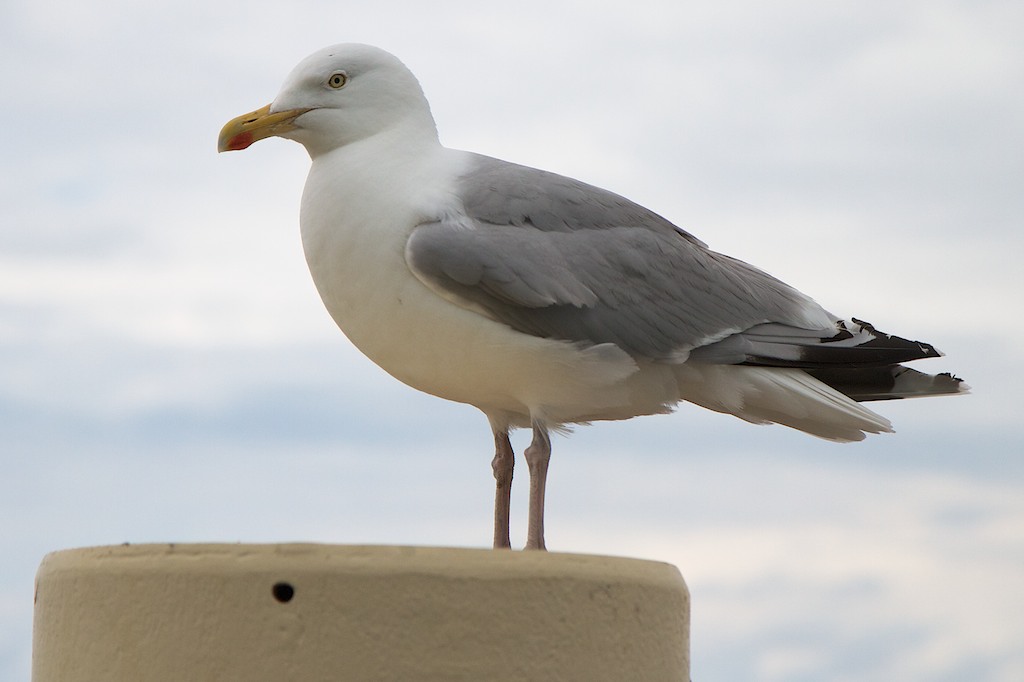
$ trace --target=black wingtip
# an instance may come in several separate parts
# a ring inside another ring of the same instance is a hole
[[[891,362],[895,363],[927,358],[944,356],[944,354],[933,345],[925,342],[907,339],[880,331],[872,324],[851,316],[851,322],[859,326],[862,330],[872,334],[875,338],[856,347],[866,349],[871,348],[893,353],[893,358]]]
[[[886,367],[831,368],[806,370],[809,374],[858,402],[902,399],[906,398],[966,394],[970,392],[970,387],[959,378],[949,373],[931,375],[900,365]]]

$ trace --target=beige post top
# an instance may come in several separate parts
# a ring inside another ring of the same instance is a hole
[[[84,548],[53,553],[44,558],[37,575],[32,682],[296,682],[387,680],[492,682],[546,680],[599,682],[603,680],[688,681],[689,594],[677,569],[669,564],[622,558],[554,553],[381,546],[202,544],[174,545],[165,544]]]

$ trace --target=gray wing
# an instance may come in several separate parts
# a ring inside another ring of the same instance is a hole
[[[462,212],[417,226],[407,245],[406,258],[415,275],[447,297],[528,334],[590,344],[613,343],[636,356],[662,361],[682,360],[691,351],[766,323],[774,323],[773,340],[792,327],[801,341],[836,334],[835,319],[805,295],[750,265],[707,249],[703,243],[656,214],[620,196],[565,177],[484,157],[474,157],[471,167],[458,181],[456,190],[462,203]],[[718,356],[707,358],[715,362],[743,362],[743,358]]]

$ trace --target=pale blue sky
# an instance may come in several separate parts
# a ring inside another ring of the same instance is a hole
[[[269,102],[294,64],[311,51],[342,40],[374,43],[402,57],[422,81],[445,143],[581,178],[635,199],[680,224],[717,249],[759,265],[810,294],[829,309],[940,347],[948,356],[919,366],[964,375],[976,390],[971,397],[877,404],[898,432],[843,447],[780,428],[761,428],[685,405],[676,415],[592,426],[555,440],[549,490],[548,543],[554,549],[655,558],[678,564],[693,592],[693,678],[699,680],[1018,680],[1024,678],[1024,433],[1020,415],[1024,185],[1024,8],[1018,2],[631,2],[608,8],[595,3],[528,0],[496,8],[477,2],[320,3],[72,2],[14,0],[0,8],[0,174],[0,552],[0,679],[28,679],[33,573],[46,551],[128,541],[302,541],[487,546],[490,539],[490,434],[476,410],[417,394],[376,369],[350,346],[324,312],[305,268],[298,236],[298,200],[309,160],[299,145],[272,139],[239,154],[215,155],[216,135],[224,121]],[[525,536],[525,497],[521,480],[512,511],[514,544]]]

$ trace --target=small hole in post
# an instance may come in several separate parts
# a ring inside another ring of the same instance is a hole
[[[272,590],[273,597],[279,602],[284,603],[291,601],[295,593],[295,589],[289,582],[279,582],[273,585]]]

